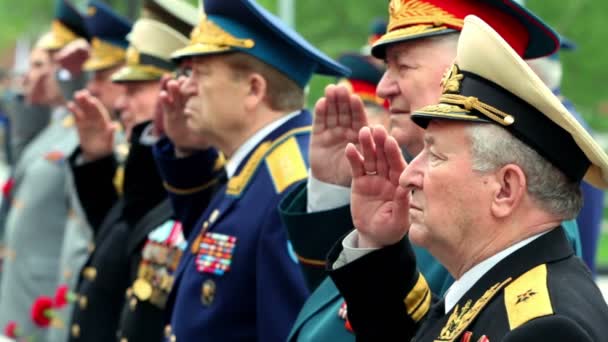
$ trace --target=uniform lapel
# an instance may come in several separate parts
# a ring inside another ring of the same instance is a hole
[[[336,300],[342,300],[339,292],[331,278],[327,277],[312,294],[305,303],[300,312],[292,329],[288,340],[291,341],[294,337],[298,335],[299,331],[306,322],[317,313],[333,303]],[[335,312],[336,317],[339,315]]]
[[[466,330],[470,330],[477,317],[483,310],[511,281],[516,279],[524,273],[539,265],[562,259],[570,256],[574,253],[565,236],[563,228],[558,227],[533,241],[502,260],[480,279],[460,300],[457,304],[447,315],[431,317],[427,317],[427,321],[416,334],[415,341],[426,341],[445,342],[457,340]],[[484,331],[479,331],[476,335],[483,335]]]

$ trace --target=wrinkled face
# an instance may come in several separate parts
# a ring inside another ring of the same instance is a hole
[[[29,69],[24,79],[24,89],[26,101],[31,104],[38,105],[53,105],[61,96],[59,86],[55,78],[56,64],[53,62],[51,54],[47,51],[36,47],[30,54]]]
[[[447,251],[462,249],[465,242],[475,241],[475,237],[484,232],[477,231],[481,215],[490,214],[489,207],[491,196],[488,184],[488,176],[472,170],[472,159],[469,134],[466,128],[468,124],[445,121],[431,121],[424,135],[424,148],[407,167],[400,177],[400,186],[407,188],[412,192],[409,211],[410,217],[410,226],[409,237],[412,242],[428,249],[434,255],[441,255]]]
[[[188,98],[184,111],[189,128],[204,135],[212,141],[222,138],[226,133],[240,130],[247,122],[247,117],[243,102],[248,93],[247,83],[243,79],[239,78],[225,61],[221,55],[215,56],[196,57],[192,60],[191,73],[181,89],[182,94]]]
[[[429,39],[421,39],[414,41],[394,44],[386,48],[386,61],[387,69],[377,88],[377,95],[389,101],[391,134],[402,147],[406,147],[410,155],[416,155],[423,147],[422,136],[424,131],[409,119],[412,112],[424,106],[437,103],[442,91],[440,84],[444,72],[454,61],[456,50],[455,42],[447,41],[440,41]]]
[[[115,106],[119,113],[121,121],[125,129],[125,133],[128,140],[134,126],[140,123],[154,119],[156,105],[159,91],[159,81],[141,81],[139,82],[128,82],[124,83],[124,93],[118,98]]]
[[[119,83],[112,83],[111,78],[112,74],[122,67],[118,65],[113,67],[92,72],[91,78],[88,82],[86,87],[92,95],[98,98],[106,108],[112,113],[116,111],[115,105],[116,105],[118,97],[124,93],[125,89],[124,85]]]

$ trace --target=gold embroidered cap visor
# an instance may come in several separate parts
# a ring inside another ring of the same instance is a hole
[[[97,71],[106,69],[124,63],[126,56],[126,50],[129,44],[126,38],[129,33],[132,29],[132,25],[130,21],[113,11],[111,7],[97,0],[90,0],[88,6],[84,19],[84,23],[88,32],[91,37],[91,53],[89,58],[82,67],[86,71]]]
[[[569,112],[555,95],[551,92],[526,63],[493,28],[476,16],[467,16],[459,41],[455,65],[448,70],[442,81],[443,91],[439,104],[424,107],[412,113],[412,120],[422,127],[426,127],[431,119],[453,120],[499,124],[540,154],[574,181],[584,180],[598,188],[608,188],[608,157],[597,143]]]
[[[140,19],[134,24],[132,32],[127,36],[130,44],[126,54],[126,65],[111,76],[113,82],[125,82],[148,81],[159,80],[164,74],[172,72],[175,68],[175,64],[170,59],[171,53],[177,49],[184,47],[188,42],[187,38],[167,25],[152,19]]]
[[[528,58],[536,58],[554,53],[559,47],[559,39],[556,33],[532,13],[512,0],[391,0],[389,4],[389,19],[386,33],[373,44],[371,52],[376,58],[384,59],[386,47],[392,44],[447,34],[461,31],[463,24],[463,19],[468,15],[475,15],[481,18],[489,24],[516,50],[519,55]]]
[[[98,38],[93,38],[92,41],[91,55],[83,65],[83,70],[88,71],[97,71],[106,69],[115,66],[124,62],[126,58],[126,53],[125,49],[113,44],[107,43]]]
[[[55,19],[52,23],[50,31],[45,33],[36,43],[36,47],[39,48],[51,51],[58,50],[65,46],[71,42],[79,38],[79,36],[72,31],[59,21]]]
[[[176,60],[190,57],[238,51],[248,54],[268,64],[304,88],[314,73],[332,76],[347,76],[349,72],[347,68],[333,60],[310,44],[296,32],[253,0],[203,0],[203,11],[197,27],[192,31],[190,43],[186,48],[178,50],[171,56]]]

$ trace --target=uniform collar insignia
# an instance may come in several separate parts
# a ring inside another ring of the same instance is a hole
[[[454,308],[446,324],[441,330],[439,337],[434,342],[451,342],[461,335],[464,331],[473,321],[494,296],[506,285],[513,279],[509,278],[504,281],[495,284],[491,287],[478,299],[473,303],[471,299],[467,300],[465,304],[461,307],[458,305]]]

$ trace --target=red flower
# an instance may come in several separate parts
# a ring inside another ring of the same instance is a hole
[[[348,320],[346,320],[345,325],[346,330],[352,333],[354,333],[354,332],[350,323]]]
[[[32,306],[31,313],[31,317],[35,324],[40,327],[47,327],[50,325],[53,314],[52,308],[53,306],[53,301],[50,297],[44,296],[39,296],[35,301]]]
[[[4,330],[4,335],[11,338],[15,338],[19,337],[18,330],[18,324],[14,321],[9,321],[5,327]]]
[[[70,302],[69,298],[70,293],[69,289],[67,285],[60,285],[57,289],[55,293],[54,300],[54,306],[57,308],[61,308],[68,304]]]
[[[2,191],[4,198],[9,198],[13,187],[14,185],[14,180],[11,176],[10,178],[8,178],[2,187]]]

